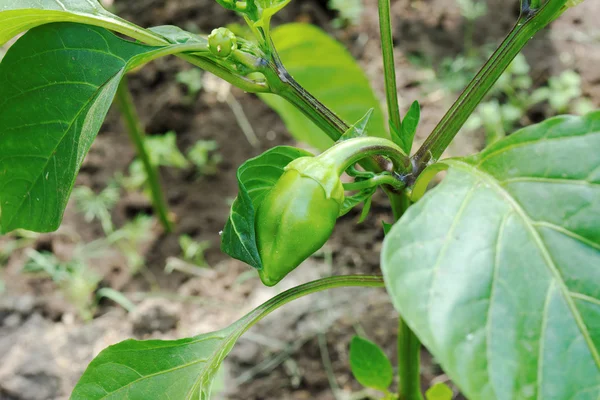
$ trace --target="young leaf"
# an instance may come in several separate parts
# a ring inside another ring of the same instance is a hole
[[[366,387],[386,391],[393,381],[393,369],[391,363],[378,345],[356,335],[352,340],[350,347],[350,361],[352,373],[360,384]]]
[[[362,137],[367,135],[367,126],[369,122],[372,115],[374,109],[372,108],[367,111],[367,113],[359,120],[343,134],[339,141],[342,141],[354,138]]]
[[[223,361],[241,335],[257,322],[275,310],[291,301],[316,292],[331,288],[359,286],[381,287],[381,279],[376,277],[356,276],[346,276],[321,279],[289,290],[266,302],[229,327],[218,331],[185,339],[170,341],[153,340],[147,341],[126,340],[102,351],[90,364],[79,381],[71,395],[71,400],[130,399],[192,399],[209,400],[212,383]]]
[[[452,400],[453,396],[453,392],[452,389],[443,383],[439,383],[427,389],[425,396],[427,400]]]
[[[106,11],[97,0],[0,0],[0,47],[17,34],[44,24],[59,22],[73,22],[99,26],[113,30],[133,37],[132,33],[139,33],[151,40],[153,45],[164,45],[159,36],[153,38],[153,34]]]
[[[388,223],[384,221],[382,221],[383,228],[385,236],[386,235],[388,235],[391,230],[393,226],[393,224]]]
[[[402,122],[401,131],[399,137],[400,141],[396,142],[408,155],[411,152],[412,146],[416,132],[420,119],[420,105],[418,101],[414,101],[408,111],[405,117]]]
[[[372,197],[368,197],[364,203],[364,204],[363,208],[361,212],[361,215],[358,222],[359,224],[364,222],[368,216],[369,213],[371,208],[372,202]]]
[[[281,58],[289,73],[304,87],[346,121],[357,121],[363,117],[365,109],[374,109],[368,128],[371,136],[388,137],[387,131],[379,101],[374,94],[365,74],[346,49],[320,29],[311,25],[295,23],[281,26],[272,31],[273,40]],[[316,148],[323,150],[331,146],[333,142],[326,134],[286,100],[278,96],[265,94],[259,96],[281,116],[290,132],[296,139],[307,143]]]
[[[221,250],[231,256],[246,263],[257,269],[262,269],[262,263],[257,249],[254,220],[256,211],[268,192],[272,188],[283,173],[285,167],[294,159],[305,156],[313,156],[309,152],[289,146],[278,146],[254,158],[247,161],[238,169],[237,174],[239,189],[238,195],[232,206],[230,216],[222,233],[222,239]]]
[[[373,195],[378,188],[374,187],[363,190],[355,195],[345,197],[344,202],[341,208],[339,216],[345,215],[349,212],[360,203],[367,202]]]
[[[558,117],[524,129],[500,141],[473,157],[443,161],[449,168],[447,177],[404,215],[385,239],[381,259],[386,284],[395,306],[464,394],[473,399],[535,398],[546,399],[599,398],[600,389],[600,214],[600,111],[582,117]]]
[[[78,170],[104,119],[124,72],[158,56],[164,48],[146,46],[126,41],[101,28],[69,23],[58,23],[38,27],[29,31],[12,46],[0,64],[0,186],[0,234],[19,228],[43,232],[55,230],[59,225]]]

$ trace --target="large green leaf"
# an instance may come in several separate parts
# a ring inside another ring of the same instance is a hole
[[[356,62],[343,46],[317,27],[311,25],[295,23],[285,25],[273,30],[273,40],[284,64],[290,74],[307,90],[346,121],[352,123],[362,118],[367,110],[374,109],[368,128],[370,136],[388,137],[386,125],[379,101],[375,96],[364,73]],[[326,134],[286,100],[278,96],[263,93],[260,97],[282,117],[287,127],[295,138],[322,150],[330,147],[333,142]]]
[[[69,23],[57,23],[38,27],[29,31],[12,46],[0,64],[0,234],[19,228],[37,231],[50,231],[58,228],[78,170],[104,119],[124,72],[154,58],[177,50],[179,46],[151,47],[126,41],[101,28]]]
[[[222,233],[222,241],[221,250],[232,257],[247,263],[257,269],[262,269],[262,263],[257,247],[255,229],[255,215],[256,211],[266,195],[284,172],[284,168],[293,160],[305,156],[312,156],[312,154],[304,150],[287,146],[278,146],[254,158],[247,161],[238,169],[237,174],[239,193],[232,206],[230,216]]]
[[[114,15],[107,11],[95,0],[0,0],[0,46],[13,37],[20,33],[38,26],[54,22],[74,22],[104,27],[133,37],[146,38],[145,42],[154,45],[166,44],[161,38]]]
[[[558,117],[520,131],[473,157],[443,161],[450,170],[443,182],[409,210],[386,237],[382,252],[382,266],[388,290],[397,309],[469,399],[599,399],[600,392],[600,111],[584,117]]]
[[[332,288],[357,286],[370,287],[381,287],[382,282],[380,277],[359,276],[344,276],[327,278],[302,285],[284,292],[263,304],[229,327],[219,331],[190,338],[173,341],[142,341],[128,340],[107,348],[98,355],[87,368],[71,395],[71,400],[90,400],[111,399],[136,400],[165,399],[182,400],[193,399],[208,400],[213,379],[221,364],[240,336],[254,324],[275,310],[293,300],[309,294]]]

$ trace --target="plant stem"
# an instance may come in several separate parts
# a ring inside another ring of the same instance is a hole
[[[399,400],[423,400],[420,384],[420,355],[421,343],[419,339],[405,322],[402,317],[399,317],[398,340],[397,338],[398,348],[398,354]]]
[[[343,185],[345,191],[357,191],[375,187],[383,185],[388,185],[400,189],[404,188],[404,184],[396,178],[390,175],[384,175],[378,175],[372,178],[365,180],[357,182],[349,183]]]
[[[413,175],[414,179],[426,168],[429,163],[437,161],[459,131],[468,118],[490,89],[520,51],[536,33],[550,23],[564,10],[564,6],[567,0],[548,0],[540,9],[529,9],[530,0],[521,0],[522,12],[515,26],[502,43],[482,68],[442,119],[421,147],[413,157],[413,164],[415,168]]]
[[[159,180],[158,171],[151,161],[145,145],[144,138],[145,134],[136,111],[131,94],[128,88],[128,82],[125,76],[119,85],[116,96],[129,136],[136,149],[138,156],[142,162],[147,176],[152,198],[152,203],[165,230],[168,232],[172,232],[172,224],[168,215],[168,209]]]
[[[325,278],[304,284],[290,289],[272,298],[251,312],[251,319],[255,322],[244,328],[247,330],[262,318],[284,305],[292,301],[310,294],[334,288],[349,287],[371,287],[375,288],[384,287],[383,277],[379,276],[359,275],[348,275],[346,276],[336,276]]]
[[[398,328],[397,348],[398,354],[398,375],[399,379],[398,400],[423,400],[420,383],[420,356],[421,342],[415,334],[406,323],[403,318],[399,315]],[[400,193],[388,193],[394,215],[395,221],[398,221],[404,213],[412,204],[406,192]]]
[[[394,165],[394,169],[399,172],[406,172],[410,166],[408,157],[401,148],[389,139],[367,136],[341,142],[330,148],[318,156],[321,162],[333,165],[337,168],[340,175],[350,167],[368,156],[377,155],[383,155],[389,158]]]
[[[399,108],[394,58],[393,49],[393,37],[391,27],[390,4],[390,0],[379,0],[379,17],[381,44],[383,56],[386,95],[388,110],[388,115],[391,123],[397,132],[401,132],[401,118]]]
[[[283,65],[272,43],[272,60],[262,71],[268,81],[271,92],[284,98],[295,106],[330,137],[333,141],[337,141],[350,127],[345,122],[302,87],[287,71]]]

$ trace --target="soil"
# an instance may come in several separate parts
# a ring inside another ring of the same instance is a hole
[[[75,309],[49,279],[22,274],[27,249],[15,250],[0,273],[6,287],[0,301],[0,400],[36,400],[65,399],[92,358],[105,347],[129,337],[175,339],[223,328],[262,302],[291,286],[331,274],[379,273],[379,253],[383,235],[380,220],[390,220],[390,212],[382,198],[377,198],[367,221],[357,226],[358,210],[343,218],[325,249],[276,288],[264,288],[254,276],[248,278],[249,267],[225,256],[219,249],[219,235],[229,212],[229,201],[237,195],[236,168],[244,161],[277,144],[294,144],[279,117],[255,96],[232,90],[261,141],[258,147],[250,146],[229,107],[212,92],[201,90],[197,101],[191,102],[185,88],[174,80],[177,71],[190,67],[177,58],[160,59],[130,77],[130,83],[143,124],[150,135],[175,130],[179,148],[185,153],[197,140],[216,140],[224,160],[215,175],[198,177],[193,171],[164,168],[160,173],[171,212],[177,221],[174,233],[166,234],[156,223],[146,244],[139,249],[145,259],[146,273],[131,276],[120,254],[105,254],[90,267],[104,278],[100,285],[122,291],[138,305],[130,315],[110,301],[103,301],[91,321],[81,321]],[[382,346],[394,361],[397,315],[383,290],[337,290],[296,301],[262,322],[241,339],[226,362],[226,380],[218,396],[227,399],[323,399],[370,398],[371,393],[363,393],[348,371],[348,345],[353,335],[361,332]],[[413,56],[425,57],[438,66],[444,58],[463,53],[466,24],[453,0],[400,0],[392,2],[399,90],[402,109],[418,98],[424,110],[417,140],[423,140],[453,100],[451,94],[423,89],[423,70],[408,61]],[[543,84],[550,76],[570,67],[582,75],[584,95],[600,106],[600,31],[597,26],[600,4],[589,1],[572,10],[534,39],[525,51],[536,84]],[[275,19],[276,24],[293,21],[314,22],[344,43],[363,66],[380,98],[384,98],[376,0],[364,0],[364,11],[360,26],[335,29],[325,0],[294,0]],[[175,24],[190,30],[206,32],[240,19],[211,0],[114,0],[114,8],[119,15],[143,26]],[[116,110],[111,111],[85,162],[77,182],[100,192],[117,173],[125,173],[135,155]],[[62,226],[57,233],[41,235],[30,245],[38,250],[52,251],[61,259],[70,259],[78,241],[89,242],[102,236],[100,224],[86,222],[70,203]],[[516,1],[488,0],[489,14],[475,23],[475,46],[499,42],[511,26],[518,12]],[[205,257],[211,268],[197,270],[196,276],[175,272],[168,275],[163,271],[168,258],[182,256],[177,237],[184,234],[212,244]],[[140,214],[153,214],[149,201],[141,194],[124,194],[112,216],[118,227]],[[482,147],[482,135],[462,135],[448,151],[453,155],[471,154]],[[423,388],[448,379],[423,349]],[[530,117],[533,122],[547,116],[542,108]]]

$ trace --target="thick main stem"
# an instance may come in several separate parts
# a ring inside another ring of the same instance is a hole
[[[401,131],[401,118],[399,108],[397,88],[393,47],[393,38],[391,26],[390,5],[390,0],[379,0],[379,17],[381,44],[382,48],[385,80],[386,96],[389,118],[391,123],[398,133]]]
[[[399,391],[398,400],[423,400],[423,396],[421,392],[420,379],[420,355],[421,343],[418,338],[406,323],[402,317],[399,317],[399,323],[397,343],[398,343],[398,365]]]
[[[420,377],[420,356],[421,342],[415,334],[406,323],[407,322],[399,315],[398,328],[397,347],[398,355],[398,375],[399,381],[398,400],[423,400],[423,396],[421,392]],[[411,204],[410,200],[405,193],[400,193],[395,195],[390,196],[395,221],[398,221]]]
[[[431,162],[437,161],[459,131],[468,118],[504,71],[522,49],[535,34],[558,16],[563,11],[566,0],[548,0],[541,9],[529,9],[530,1],[522,0],[522,11],[517,23],[502,43],[455,102],[414,156],[413,161],[415,168],[413,175],[415,179],[427,166]]]
[[[164,197],[157,170],[151,161],[145,145],[144,138],[145,134],[136,111],[128,86],[126,77],[124,77],[119,85],[116,96],[119,108],[120,108],[130,138],[136,149],[138,156],[142,162],[148,179],[152,199],[152,203],[165,230],[168,232],[172,232],[172,224],[168,216],[168,207]]]

